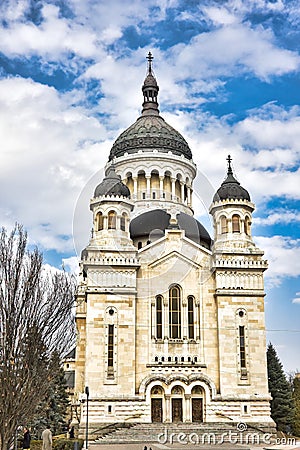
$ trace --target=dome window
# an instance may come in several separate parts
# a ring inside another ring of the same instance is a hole
[[[102,213],[100,211],[97,215],[97,230],[99,231],[103,230],[104,226],[104,218]]]
[[[124,212],[121,217],[120,226],[120,227],[122,231],[125,231],[126,225],[126,220],[127,216]]]
[[[232,216],[232,232],[235,233],[239,233],[240,231],[240,219],[239,215],[236,214]]]
[[[221,225],[221,234],[224,234],[228,232],[228,228],[227,219],[225,216],[221,216],[221,221],[220,219]]]
[[[110,211],[108,214],[108,229],[116,229],[116,213],[114,211]]]

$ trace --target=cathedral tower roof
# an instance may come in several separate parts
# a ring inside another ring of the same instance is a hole
[[[247,190],[243,188],[233,175],[231,164],[232,159],[229,154],[227,159],[228,165],[227,176],[215,194],[213,200],[214,203],[221,200],[233,199],[246,200],[251,201],[250,196]]]
[[[170,152],[179,156],[183,155],[186,159],[192,160],[192,154],[188,144],[181,134],[167,123],[159,114],[157,96],[158,98],[159,87],[153,72],[152,65],[153,56],[149,51],[148,58],[148,71],[142,89],[144,100],[142,105],[143,109],[140,117],[116,139],[113,145],[108,159],[111,160],[115,157],[120,157],[127,153],[132,154],[144,149],[152,150],[156,149],[160,152],[166,153]]]
[[[120,176],[116,174],[114,166],[110,166],[106,171],[106,175],[102,182],[97,186],[95,190],[94,197],[107,196],[115,196],[130,197],[130,193],[129,189],[121,180]]]

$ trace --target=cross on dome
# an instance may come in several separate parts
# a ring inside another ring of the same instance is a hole
[[[228,170],[227,175],[233,175],[233,173],[231,165],[232,160],[231,155],[228,155],[228,157],[226,159],[228,163]]]
[[[148,72],[151,73],[152,73],[152,62],[154,58],[153,57],[151,52],[150,50],[146,58],[148,61]]]

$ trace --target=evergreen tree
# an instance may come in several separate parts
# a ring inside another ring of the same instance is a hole
[[[291,386],[284,373],[282,364],[278,357],[275,349],[271,343],[269,343],[267,351],[268,376],[269,390],[272,396],[271,407],[271,415],[276,424],[279,431],[290,432],[293,418],[293,403]]]
[[[300,437],[300,375],[299,373],[294,376],[292,385],[293,387],[293,392],[294,410],[294,414],[292,428],[293,434],[298,437]]]
[[[51,365],[53,372],[51,382],[49,385],[48,390],[38,407],[35,419],[30,425],[37,435],[39,437],[47,424],[49,424],[54,435],[55,434],[59,434],[66,431],[66,414],[69,403],[65,376],[58,353],[54,352],[52,356],[51,361]]]

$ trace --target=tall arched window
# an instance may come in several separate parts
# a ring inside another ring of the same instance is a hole
[[[156,338],[158,339],[162,339],[162,335],[163,323],[162,325],[163,311],[162,307],[163,305],[163,299],[161,295],[160,295],[156,297]]]
[[[178,286],[172,286],[169,291],[169,330],[170,338],[177,339],[181,339],[181,299],[180,290]]]
[[[236,214],[232,216],[232,231],[233,233],[238,232],[239,234],[240,230],[240,219],[239,215]]]
[[[97,229],[98,231],[103,230],[104,224],[104,218],[102,213],[100,211],[97,215]]]
[[[120,227],[122,231],[125,231],[126,225],[126,220],[127,216],[126,213],[123,213],[121,217],[120,226]]]
[[[108,214],[108,229],[116,229],[116,212],[112,211],[111,210]]]
[[[189,296],[188,299],[188,338],[190,339],[194,339],[194,298],[193,296]]]
[[[220,223],[221,221],[221,234],[227,233],[228,231],[227,222],[227,218],[225,216],[221,216]]]

